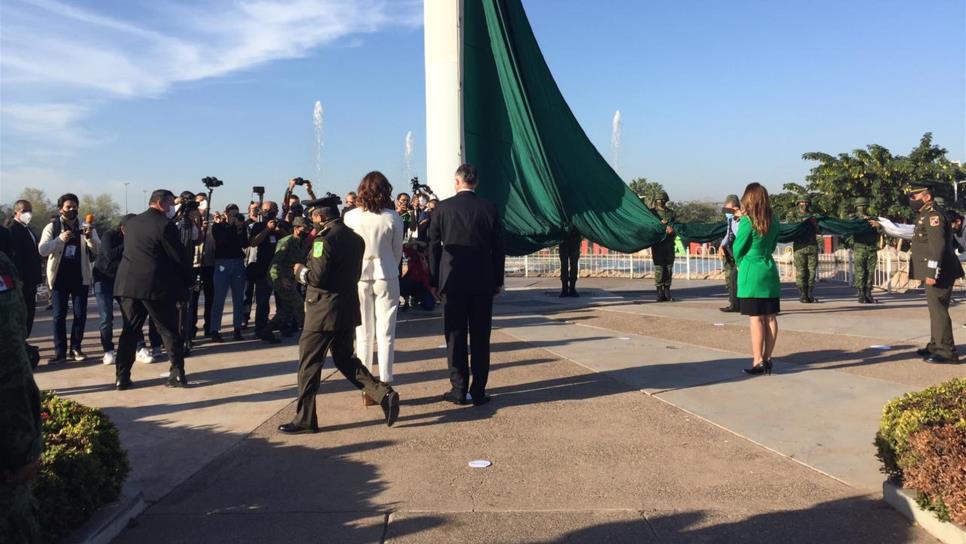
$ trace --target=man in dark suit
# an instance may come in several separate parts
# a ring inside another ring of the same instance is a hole
[[[314,208],[312,219],[318,234],[310,246],[305,264],[298,263],[294,266],[295,278],[306,287],[304,326],[299,341],[298,399],[296,418],[290,423],[280,425],[277,430],[286,434],[318,433],[318,424],[315,404],[326,354],[330,349],[335,366],[352,384],[381,405],[388,426],[392,426],[398,416],[399,396],[389,385],[376,379],[353,353],[354,330],[361,322],[361,311],[358,293],[358,282],[361,275],[365,244],[363,238],[344,225],[339,212],[340,197],[329,195],[320,199],[303,201],[306,206]]]
[[[443,296],[444,329],[452,389],[443,396],[444,400],[459,405],[465,404],[467,390],[471,394],[473,405],[482,405],[490,400],[485,393],[489,370],[491,322],[493,297],[500,292],[504,282],[504,264],[505,260],[502,222],[495,205],[474,193],[478,183],[476,168],[465,163],[456,170],[456,195],[439,203],[430,225],[431,287]],[[471,338],[472,354],[468,353],[467,332]],[[472,370],[472,384],[469,379],[470,362]]]
[[[30,337],[35,315],[35,304],[37,288],[42,281],[42,262],[38,249],[38,238],[29,225],[32,218],[32,204],[26,200],[18,200],[14,205],[14,215],[9,227],[11,238],[11,247],[13,254],[13,260],[21,276],[22,282],[22,292],[26,306],[26,337]]]
[[[118,297],[124,322],[116,358],[116,389],[123,390],[131,387],[130,373],[135,357],[135,352],[145,319],[149,316],[155,322],[171,361],[167,387],[183,387],[187,385],[184,369],[184,344],[178,326],[177,302],[185,296],[193,280],[190,262],[186,262],[186,252],[172,219],[175,213],[175,197],[171,191],[161,189],[152,192],[148,210],[124,223],[125,239],[123,256],[117,271],[114,294]]]

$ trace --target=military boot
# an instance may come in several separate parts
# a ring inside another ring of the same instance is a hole
[[[663,286],[659,286],[655,289],[657,289],[656,294],[656,301],[659,302],[666,302],[667,300],[664,288]]]
[[[803,303],[807,303],[809,302],[807,292],[805,288],[801,287],[800,289],[799,287],[800,295],[800,302]]]
[[[866,303],[873,304],[877,303],[877,302],[873,297],[871,293],[872,291],[871,287],[867,287],[864,292],[865,296]]]
[[[818,301],[817,300],[814,296],[814,286],[811,286],[807,288],[807,295],[808,303],[815,303]]]
[[[569,293],[568,284],[566,280],[562,280],[562,287],[561,292],[559,296],[561,298],[568,297]]]
[[[671,294],[670,287],[665,287],[665,297],[666,301],[670,302],[674,301],[674,299]]]
[[[576,280],[574,280],[569,283],[569,293],[568,293],[570,297],[579,297],[579,295],[576,290],[575,288],[576,282]]]
[[[860,304],[864,304],[868,302],[867,297],[866,291],[862,288],[857,288],[857,302]]]

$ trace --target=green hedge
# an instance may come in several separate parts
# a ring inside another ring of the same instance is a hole
[[[948,473],[958,471],[960,466],[966,466],[966,460],[958,458],[966,454],[962,444],[956,444],[966,430],[966,378],[959,378],[917,392],[904,395],[889,402],[884,408],[879,430],[875,438],[879,458],[883,465],[882,470],[900,484],[904,484],[909,474],[914,474],[913,480],[926,489],[917,488],[922,506],[937,513],[940,519],[949,520],[951,512],[946,501],[951,499],[959,503],[961,490],[947,489],[950,482],[957,481],[960,475]],[[926,482],[935,482],[935,485],[922,485]],[[933,458],[942,455],[942,459]]]
[[[129,469],[126,452],[121,447],[117,429],[102,411],[57,396],[47,391],[42,400],[41,414],[45,446],[42,456],[42,468],[35,482],[34,493],[37,504],[38,519],[44,541],[53,542],[81,526],[99,508],[117,500]]]

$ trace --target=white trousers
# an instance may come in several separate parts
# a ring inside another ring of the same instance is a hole
[[[363,365],[373,371],[373,348],[377,348],[378,356],[379,377],[382,382],[391,383],[393,379],[392,366],[394,357],[397,311],[399,303],[399,278],[387,280],[359,281],[358,288],[361,310],[361,325],[356,328],[356,352]]]

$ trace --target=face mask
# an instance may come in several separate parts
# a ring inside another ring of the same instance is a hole
[[[165,213],[165,214],[168,219],[172,219],[176,215],[178,206],[170,206]]]
[[[913,199],[915,200],[910,200],[910,207],[911,207],[913,211],[918,213],[925,204],[923,200]]]
[[[314,222],[313,225],[316,231],[316,232],[320,232],[323,228],[324,227],[324,223],[320,222]]]
[[[63,213],[64,218],[65,218],[70,221],[76,220],[77,216],[77,211],[78,210],[74,209]]]
[[[857,214],[860,215],[866,215],[866,211],[865,207],[858,207],[857,210]]]
[[[32,213],[30,212],[22,212],[20,215],[20,220],[24,225],[29,224],[32,218]]]
[[[293,216],[299,217],[297,216],[302,216],[304,210],[302,206],[300,205],[294,205],[290,207],[290,209],[291,213],[295,215]]]
[[[181,207],[181,204],[176,204],[174,207],[175,213],[174,211],[175,215]]]
[[[726,219],[728,220],[732,220],[734,216],[734,214],[732,213],[726,213]]]
[[[208,209],[208,207],[207,200],[202,200],[199,204],[199,210],[204,211]]]
[[[269,211],[267,212],[263,212],[263,217],[264,217],[266,221],[274,219],[277,217],[277,212],[273,211]]]

